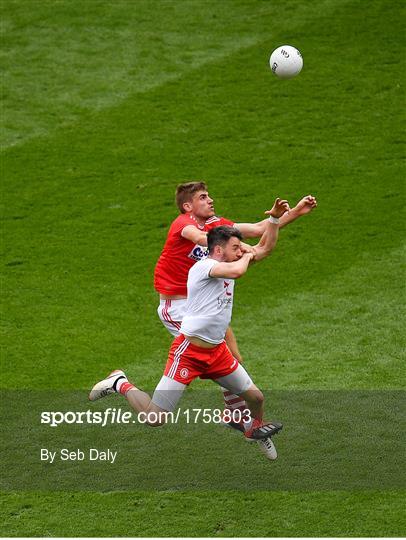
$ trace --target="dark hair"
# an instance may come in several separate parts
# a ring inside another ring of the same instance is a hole
[[[176,203],[181,213],[186,213],[182,205],[186,202],[190,202],[195,194],[199,191],[207,191],[207,185],[202,181],[196,181],[194,182],[190,182],[178,185],[176,191],[175,197]]]
[[[237,228],[229,226],[220,226],[212,229],[208,232],[207,239],[209,253],[211,253],[213,249],[216,245],[224,246],[232,237],[236,237],[240,240],[242,240],[242,234]]]

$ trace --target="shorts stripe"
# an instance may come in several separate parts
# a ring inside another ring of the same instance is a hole
[[[181,344],[176,350],[174,353],[174,361],[169,371],[167,376],[170,378],[174,377],[179,364],[181,354],[186,350],[189,343],[188,340],[185,339]]]
[[[167,300],[166,299],[164,308],[162,310],[162,315],[166,322],[167,322],[173,326],[178,330],[179,330],[181,326],[182,325],[178,322],[173,321],[168,312],[169,308],[171,305],[171,300]]]
[[[168,309],[170,306],[170,300],[166,300],[165,303],[165,304],[162,310],[162,315],[166,322],[171,322],[168,319]]]
[[[171,301],[166,299],[164,308],[162,310],[162,315],[166,322],[167,322],[173,326],[178,330],[180,329],[180,323],[173,321],[168,312],[170,305],[171,307]]]
[[[169,371],[167,377],[172,378],[175,376],[177,368],[179,364],[181,354],[183,354],[187,348],[190,343],[187,339],[185,339],[176,350],[174,353],[174,361]]]

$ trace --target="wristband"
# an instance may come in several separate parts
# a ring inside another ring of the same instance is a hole
[[[270,215],[268,219],[270,223],[277,224],[279,224],[279,218],[273,217],[275,216]]]

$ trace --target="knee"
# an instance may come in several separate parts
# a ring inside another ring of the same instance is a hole
[[[264,396],[262,392],[258,389],[256,389],[250,393],[250,396],[248,400],[246,401],[249,401],[259,406],[263,404],[264,400]]]

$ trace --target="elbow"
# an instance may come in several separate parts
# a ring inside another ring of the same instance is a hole
[[[257,249],[257,252],[255,257],[255,261],[258,261],[267,257],[271,254],[275,245],[272,246],[266,247],[265,247],[261,249]]]

